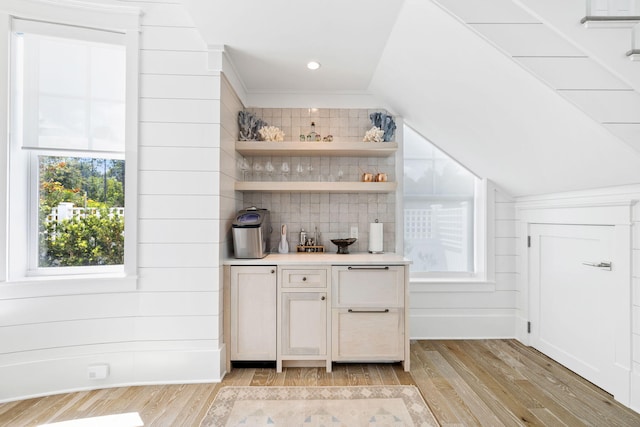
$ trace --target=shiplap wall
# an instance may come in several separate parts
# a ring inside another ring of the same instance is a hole
[[[495,264],[495,282],[479,283],[452,280],[430,284],[410,283],[410,305],[410,334],[413,339],[424,338],[513,338],[515,334],[515,316],[518,298],[517,281],[518,238],[516,231],[515,203],[513,199],[490,184],[487,197],[487,221],[491,222],[487,228],[487,239],[493,240],[493,245],[488,245],[488,264]]]
[[[236,209],[231,181],[234,171],[220,168],[220,164],[234,164],[228,136],[221,139],[220,117],[226,118],[224,134],[237,134],[233,123],[221,109],[221,96],[228,111],[238,109],[219,72],[207,70],[207,48],[179,1],[146,0],[138,2],[123,0],[119,3],[143,8],[140,59],[139,188],[138,202],[139,222],[139,278],[137,291],[16,298],[0,298],[0,401],[69,390],[96,388],[125,384],[216,381],[220,378],[224,364],[221,337],[220,257],[225,255],[227,222],[231,211]],[[104,380],[88,380],[87,367],[96,364],[109,364],[109,377]],[[228,144],[220,150],[220,141]]]

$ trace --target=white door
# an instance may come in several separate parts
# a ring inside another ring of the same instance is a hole
[[[616,310],[620,309],[614,288],[621,285],[616,270],[615,252],[613,246],[615,231],[613,226],[555,225],[531,224],[530,228],[531,246],[529,250],[531,345],[545,354],[614,395],[621,392],[621,387],[625,387],[624,380],[617,372],[615,350]]]

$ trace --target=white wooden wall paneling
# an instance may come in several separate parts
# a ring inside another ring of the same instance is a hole
[[[12,388],[0,387],[0,400],[59,391],[148,382],[214,381],[220,377],[219,264],[219,197],[219,157],[216,150],[220,143],[220,73],[208,69],[206,46],[179,1],[124,1],[145,9],[141,40],[141,89],[139,134],[141,175],[139,214],[144,229],[139,238],[147,243],[140,245],[139,283],[138,292],[72,295],[0,301],[1,329],[0,378]],[[108,363],[111,369],[109,379],[97,382],[87,381],[86,367],[93,363]]]
[[[139,268],[139,286],[138,288],[140,292],[161,292],[178,290],[198,292],[213,290],[213,285],[218,278],[220,267],[210,267],[191,268],[177,267],[150,268],[144,267]]]
[[[219,173],[212,171],[208,172],[202,171],[162,171],[154,170],[152,171],[141,171],[139,178],[139,194],[153,195],[166,194],[201,195],[213,195],[218,194],[219,190],[216,185],[219,180]]]
[[[139,214],[141,219],[214,219],[219,217],[219,197],[215,196],[191,195],[141,195],[139,198],[140,205]]]
[[[219,245],[214,243],[201,243],[173,244],[139,244],[139,265],[142,267],[155,267],[159,268],[172,267],[208,267],[218,262],[219,256]]]
[[[137,306],[137,298],[135,294],[129,293],[117,293],[107,294],[96,294],[52,296],[47,297],[0,300],[0,327],[4,328],[18,325],[54,322],[69,320],[77,320],[97,318],[120,317],[130,317],[136,314]],[[5,349],[4,343],[1,348]]]
[[[79,345],[68,347],[40,349],[16,353],[9,353],[0,355],[0,370],[7,366],[24,364],[29,363],[34,364],[41,363],[48,359],[55,360],[67,358],[71,359],[88,356],[103,356],[103,364],[110,354],[126,351],[126,352],[175,351],[189,349],[200,351],[214,348],[217,343],[213,340],[200,340],[162,341],[158,340],[156,341],[142,341],[103,343],[88,345]]]
[[[140,53],[140,69],[142,74],[189,75],[218,75],[217,71],[211,71],[207,70],[207,61],[205,56],[200,51],[171,51],[149,50],[142,50]]]
[[[196,28],[176,27],[150,27],[148,26],[143,28],[141,36],[141,48],[144,50],[161,50],[190,51],[207,52],[207,46]]]
[[[218,300],[219,296],[217,290],[214,291],[200,292],[187,291],[181,292],[177,291],[167,292],[142,292],[139,296],[139,316],[217,316],[218,304]]]
[[[218,316],[151,316],[149,317],[139,317],[135,318],[135,334],[138,341],[154,341],[173,340],[177,341],[190,340],[213,340],[217,339],[217,330]]]
[[[150,74],[143,74],[140,81],[141,97],[146,98],[192,99],[216,100],[220,99],[220,76],[176,75]]]
[[[220,233],[219,229],[221,220],[176,220],[154,219],[147,219],[139,221],[139,235],[140,243],[220,243]]]
[[[178,147],[141,147],[139,151],[140,155],[140,165],[139,167],[141,171],[149,171],[153,170],[158,171],[215,171],[219,170],[218,166],[219,158],[219,149],[199,147],[195,148],[189,147]]]
[[[495,237],[495,251],[496,255],[519,255],[518,252],[517,245],[519,238],[501,237]]]
[[[411,293],[411,338],[509,338],[515,336],[515,316],[519,293],[517,289],[517,247],[515,208],[513,199],[497,190],[493,196],[494,206],[490,207],[494,214],[494,236],[487,236],[495,241],[495,283],[482,284],[466,283],[462,280],[454,286],[448,283],[427,286],[424,291],[415,291]],[[415,286],[414,289],[424,289]]]
[[[507,273],[495,273],[495,291],[503,291],[510,290],[517,291],[518,289],[517,287],[518,273],[511,272]]]
[[[411,296],[411,307],[418,307],[421,309],[437,309],[435,310],[464,308],[475,309],[513,309],[516,303],[515,299],[516,291],[496,291],[494,292],[452,292],[448,293],[444,292],[432,293],[416,293]]]
[[[15,325],[5,328],[0,328],[0,340],[3,344],[3,352],[21,352],[39,349],[117,342],[133,341],[135,337],[135,317],[114,317],[109,318],[70,320],[42,323]]]
[[[160,147],[167,146],[194,147],[219,147],[220,143],[220,125],[217,123],[164,123],[158,122],[148,123],[140,123],[140,145],[143,147]]]
[[[140,122],[164,122],[187,123],[219,123],[219,101],[215,100],[189,99],[168,99],[142,98],[140,101]]]

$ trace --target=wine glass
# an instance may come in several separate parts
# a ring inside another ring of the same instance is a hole
[[[249,170],[250,170],[250,166],[248,161],[245,157],[241,157],[243,158],[238,162],[238,168],[241,170],[242,174],[242,180],[246,182],[246,175]]]
[[[256,181],[259,181],[261,176],[262,172],[264,169],[261,162],[255,161],[254,160],[253,166],[254,176]]]
[[[283,179],[283,180],[287,180],[290,170],[288,162],[287,163],[286,161],[281,164],[280,169]]]
[[[273,173],[275,169],[271,161],[267,161],[265,165],[265,170],[268,176],[272,176]]]

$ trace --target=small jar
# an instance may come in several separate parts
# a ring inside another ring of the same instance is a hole
[[[387,174],[385,173],[377,173],[375,177],[375,182],[387,182]]]
[[[363,173],[362,177],[362,181],[365,182],[373,182],[374,178],[373,174],[369,173]]]

